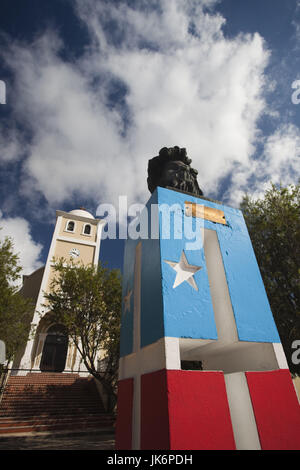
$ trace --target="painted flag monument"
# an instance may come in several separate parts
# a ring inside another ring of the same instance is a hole
[[[300,449],[300,407],[242,213],[238,210],[191,194],[157,186],[140,217],[140,225],[148,228],[148,236],[126,240],[124,259],[123,291],[116,436],[116,449],[208,450],[237,449]],[[182,365],[188,363],[201,364],[201,370],[183,370]]]

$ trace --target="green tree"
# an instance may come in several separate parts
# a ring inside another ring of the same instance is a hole
[[[4,240],[0,241],[0,339],[5,342],[6,350],[6,360],[5,367],[9,364],[20,347],[24,345],[28,338],[30,321],[32,316],[34,306],[33,305],[31,299],[26,299],[18,292],[20,287],[17,282],[19,280],[22,268],[19,264],[19,259],[18,255],[14,253],[14,248],[12,239],[7,236]]]
[[[116,389],[118,373],[120,326],[121,304],[121,278],[119,270],[110,270],[99,264],[97,268],[93,265],[73,264],[67,264],[61,259],[56,261],[54,265],[55,275],[51,283],[49,293],[45,294],[47,305],[55,322],[62,324],[66,327],[69,336],[73,341],[87,369],[102,385],[108,398],[107,411],[112,411],[116,403],[117,393]],[[101,351],[102,358],[99,371],[98,357]]]
[[[300,376],[300,365],[293,363],[291,358],[294,351],[292,345],[295,340],[300,340],[300,184],[283,187],[276,187],[273,183],[261,199],[253,200],[246,194],[241,205],[265,286],[268,297],[286,355],[291,372]]]

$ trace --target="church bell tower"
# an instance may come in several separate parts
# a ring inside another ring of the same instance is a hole
[[[36,325],[34,338],[28,340],[25,351],[19,365],[19,375],[25,375],[29,372],[54,371],[59,372],[76,370],[80,369],[79,358],[74,344],[69,344],[68,339],[59,325],[52,325],[48,318],[47,308],[43,306],[45,299],[44,294],[48,292],[54,275],[53,259],[64,258],[68,262],[98,265],[102,227],[105,223],[101,219],[97,219],[85,209],[81,208],[68,212],[57,210],[55,227],[45,267],[40,273],[35,272],[24,281],[30,284],[31,277],[33,282],[40,283],[36,304],[31,326]]]

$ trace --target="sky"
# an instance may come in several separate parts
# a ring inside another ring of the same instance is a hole
[[[0,237],[11,236],[23,267],[23,274],[28,274],[45,264],[54,228],[56,210],[69,211],[83,206],[96,217],[101,204],[113,204],[117,209],[120,195],[128,197],[128,204],[146,203],[150,196],[147,186],[147,160],[157,155],[161,147],[185,147],[194,167],[198,170],[198,182],[206,197],[218,200],[233,207],[238,207],[245,192],[255,198],[261,197],[271,182],[285,185],[298,183],[300,175],[300,89],[300,44],[300,0],[0,0],[0,84],[5,82],[6,96],[0,107]],[[122,267],[124,240],[104,239],[101,246],[100,259],[112,267]]]

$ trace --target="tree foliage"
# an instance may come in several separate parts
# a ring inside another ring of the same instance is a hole
[[[51,284],[49,293],[45,294],[47,304],[54,322],[62,324],[66,327],[69,336],[73,341],[87,369],[103,386],[109,399],[107,406],[108,412],[114,407],[116,400],[116,389],[118,369],[121,304],[121,278],[118,270],[110,270],[99,264],[97,268],[93,265],[73,264],[66,264],[63,259],[55,261],[54,269],[56,274]],[[100,371],[98,365],[99,352],[102,356]]]
[[[255,200],[246,195],[243,200],[241,205],[265,286],[271,307],[290,368],[293,373],[300,374],[300,366],[293,363],[291,359],[293,351],[292,345],[295,340],[300,340],[300,184],[283,187],[276,187],[273,183],[271,188],[266,191],[263,198]]]
[[[29,326],[34,307],[30,299],[25,299],[19,292],[19,287],[18,282],[22,268],[19,264],[19,260],[18,255],[14,253],[13,240],[7,236],[3,241],[0,241],[0,339],[5,342],[6,350],[6,366],[11,361],[19,348],[27,341],[29,332]]]

